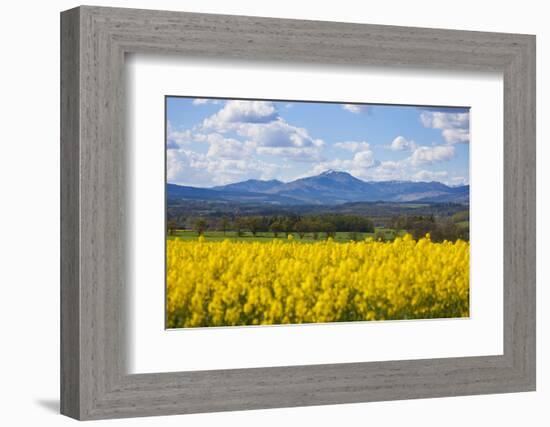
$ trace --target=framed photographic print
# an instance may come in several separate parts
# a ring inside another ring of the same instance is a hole
[[[525,391],[535,390],[535,36],[82,6],[61,14],[62,65],[61,70],[62,170],[61,413],[81,420]]]

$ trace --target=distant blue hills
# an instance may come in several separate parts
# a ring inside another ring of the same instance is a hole
[[[278,205],[335,205],[353,202],[411,202],[434,203],[450,203],[469,204],[469,185],[452,187],[436,181],[426,182],[402,181],[363,181],[345,172],[329,170],[318,175],[299,179],[286,183],[276,180],[265,181],[252,179],[227,185],[210,188],[202,188],[167,184],[167,198],[169,204],[184,200],[219,201],[238,203],[250,203]]]

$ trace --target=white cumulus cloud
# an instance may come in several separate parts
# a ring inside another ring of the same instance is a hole
[[[415,181],[441,181],[447,177],[448,173],[445,171],[438,171],[420,170],[412,175],[412,179]]]
[[[342,108],[347,111],[355,114],[359,114],[363,112],[368,112],[368,107],[367,105],[355,104],[342,104]]]
[[[436,129],[440,129],[442,131],[442,135],[446,142],[451,144],[458,143],[468,143],[470,139],[469,134],[469,112],[456,113],[432,111],[423,111],[420,116],[421,121],[424,127]]]
[[[218,99],[204,98],[194,98],[192,102],[193,105],[197,106],[209,104],[216,104],[220,103],[220,100]]]
[[[282,167],[278,165],[255,159],[233,159],[217,157],[211,157],[207,154],[203,154],[183,149],[167,151],[167,181],[175,184],[196,186],[201,187],[208,187],[226,184],[252,178],[267,180],[272,179],[280,173]]]
[[[294,147],[298,148],[309,147],[320,147],[324,145],[323,141],[319,139],[313,139],[305,128],[301,128],[291,125],[282,119],[263,124],[242,124],[235,127],[235,130],[238,134],[251,140],[259,146],[270,147]]]
[[[335,159],[328,161],[323,161],[315,165],[310,174],[318,174],[328,170],[335,170],[347,172],[357,177],[361,177],[365,175],[366,171],[379,165],[379,161],[375,159],[374,154],[370,149],[356,152],[351,159]]]
[[[251,147],[242,142],[232,138],[228,138],[216,133],[206,135],[205,141],[210,145],[206,156],[213,158],[241,159],[250,155],[251,151]]]
[[[445,140],[449,143],[468,143],[470,139],[469,133],[469,129],[456,129],[450,128],[452,129],[446,129],[442,130],[442,134]]]
[[[194,105],[203,105],[208,103],[208,99],[202,98],[197,98],[192,101],[193,106]]]
[[[447,161],[453,158],[455,154],[455,150],[454,146],[450,145],[442,145],[438,146],[434,146],[430,147],[426,146],[417,147],[413,152],[410,158],[408,159],[413,166],[426,165]]]
[[[416,144],[412,141],[408,140],[402,136],[397,136],[392,142],[389,148],[393,151],[408,151],[408,150],[412,151],[416,148]]]
[[[323,158],[320,152],[317,147],[305,147],[301,148],[297,147],[267,147],[261,146],[257,148],[258,154],[275,156],[283,158],[287,160],[291,160],[301,162],[310,162],[321,161]]]
[[[320,153],[324,144],[323,140],[312,137],[306,129],[292,125],[279,116],[273,103],[265,101],[228,101],[222,109],[213,115],[203,120],[202,129],[208,131],[214,131],[221,134],[231,132],[244,139],[248,148],[255,147],[259,154],[277,156],[298,161],[318,161],[322,158]]]
[[[353,152],[366,151],[370,149],[370,145],[368,142],[364,141],[345,141],[341,142],[335,142],[334,146],[347,151]]]
[[[232,100],[226,102],[223,108],[211,117],[206,118],[203,122],[203,126],[207,128],[219,128],[223,131],[224,125],[234,123],[268,123],[278,118],[278,112],[273,103],[268,101],[254,101]]]
[[[169,150],[178,148],[183,145],[189,144],[193,140],[193,136],[190,130],[179,131],[173,128],[169,120],[167,123],[167,149]]]

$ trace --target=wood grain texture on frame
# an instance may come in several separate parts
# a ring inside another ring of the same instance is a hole
[[[84,6],[61,13],[61,413],[81,420],[358,402],[476,394],[535,390],[535,36],[493,33],[219,15],[92,7]],[[147,374],[128,374],[126,368],[126,335],[125,314],[128,273],[125,220],[127,199],[124,60],[127,53],[173,54],[193,57],[331,64],[346,66],[377,65],[458,70],[500,71],[504,78],[504,355],[454,358]]]

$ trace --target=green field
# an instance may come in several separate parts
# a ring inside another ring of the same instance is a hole
[[[279,233],[277,238],[272,232],[258,232],[255,237],[251,232],[241,232],[240,237],[236,232],[232,231],[223,232],[219,231],[205,231],[204,236],[207,241],[223,241],[223,240],[256,242],[269,242],[275,239],[283,241],[288,241],[287,237],[285,233]],[[395,236],[395,231],[391,229],[381,228],[376,228],[374,233],[365,233],[335,232],[334,240],[338,242],[347,242],[354,239],[361,240],[367,237],[373,237],[383,235],[385,239],[393,239]],[[176,230],[173,234],[167,235],[167,240],[172,240],[177,238],[185,240],[198,240],[199,236],[197,232],[192,230]],[[316,241],[312,233],[306,233],[302,239],[297,233],[291,233],[297,242],[312,242]],[[326,235],[323,231],[318,233],[317,241],[326,240]]]

